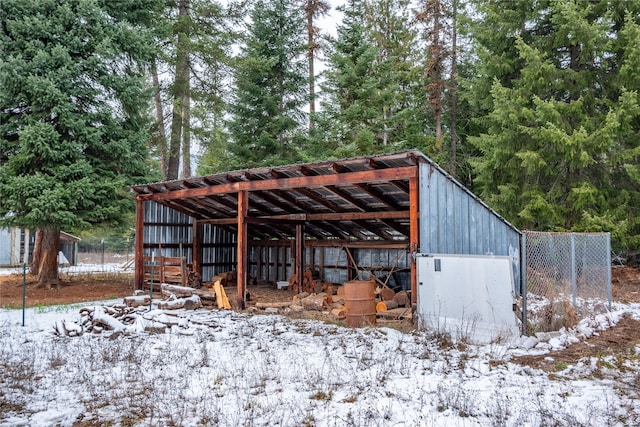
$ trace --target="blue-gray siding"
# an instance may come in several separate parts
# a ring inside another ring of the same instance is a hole
[[[420,252],[436,254],[475,255],[511,255],[513,260],[516,289],[520,290],[520,275],[521,233],[513,226],[435,164],[421,163],[420,171]]]

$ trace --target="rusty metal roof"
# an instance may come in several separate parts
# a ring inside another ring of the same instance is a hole
[[[249,197],[249,235],[256,239],[294,238],[297,223],[304,222],[306,236],[319,239],[339,239],[409,241],[409,176],[417,176],[419,162],[434,163],[418,150],[406,151],[338,160],[241,170],[185,179],[132,186],[132,190],[141,200],[152,200],[186,214],[199,221],[236,229],[238,214],[238,191],[247,190]]]

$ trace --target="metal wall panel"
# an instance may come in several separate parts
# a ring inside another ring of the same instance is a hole
[[[459,255],[504,255],[512,257],[517,292],[520,293],[520,276],[521,232],[513,226],[438,166],[430,163],[421,163],[420,168],[420,252]]]
[[[6,266],[15,265],[15,257],[13,252],[12,237],[11,232],[9,228],[0,228],[0,266]]]
[[[191,254],[193,227],[192,218],[168,207],[152,202],[145,202],[144,213],[144,243],[158,245],[158,249],[145,248],[144,255],[150,255],[153,249],[157,255],[176,257],[179,256],[186,256],[190,262]],[[180,245],[182,245],[182,254],[180,251]]]

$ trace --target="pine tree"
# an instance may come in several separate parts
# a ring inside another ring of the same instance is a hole
[[[187,177],[191,175],[191,154],[198,145],[205,153],[205,158],[214,163],[225,165],[226,139],[219,139],[215,136],[225,132],[223,117],[226,113],[228,100],[230,96],[231,56],[232,47],[240,39],[237,28],[244,18],[245,6],[242,1],[217,2],[212,0],[180,0],[167,3],[163,16],[156,24],[157,41],[161,52],[156,60],[157,66],[152,72],[153,82],[156,92],[155,103],[156,121],[153,145],[162,165],[163,179],[176,179],[180,176]],[[202,166],[208,171],[213,167],[211,163]],[[170,121],[165,115],[165,111],[170,112]]]
[[[48,285],[56,279],[59,230],[64,229],[79,229],[98,223],[116,225],[124,220],[124,213],[133,208],[126,186],[148,180],[147,150],[148,124],[146,114],[150,94],[144,84],[143,68],[154,54],[153,40],[147,28],[158,5],[156,1],[104,2],[35,1],[4,0],[0,9],[0,122],[0,221],[5,225],[40,229],[41,253],[35,254],[41,263],[33,266],[41,285]]]
[[[272,2],[257,1],[251,15],[246,44],[238,60],[235,77],[236,87],[236,99],[232,109],[233,117],[230,127],[233,143],[230,147],[236,167],[248,167],[289,163],[297,160],[304,141],[302,129],[304,114],[301,109],[307,100],[305,55],[306,51],[304,12],[297,2],[286,0],[279,0]]]
[[[425,146],[425,135],[422,80],[419,68],[420,59],[415,56],[416,33],[406,25],[409,21],[409,2],[401,1],[378,0],[373,2],[348,1],[341,9],[344,15],[342,23],[338,26],[336,38],[330,40],[330,51],[328,69],[325,73],[321,119],[319,126],[323,131],[321,140],[317,141],[311,156],[316,157],[331,155],[341,157],[396,150],[407,146],[421,148]]]
[[[309,96],[309,130],[312,131],[315,127],[316,101],[315,91],[316,87],[315,62],[316,54],[320,49],[320,30],[315,24],[315,20],[328,14],[330,10],[330,6],[328,2],[324,0],[306,0],[305,13],[306,11],[307,35],[308,50],[307,54],[308,62]]]
[[[478,183],[485,198],[520,227],[549,230],[611,230],[617,243],[624,246],[636,240],[640,231],[636,215],[630,216],[640,202],[639,181],[633,170],[638,158],[639,109],[637,84],[626,74],[638,53],[637,29],[640,4],[632,2],[577,1],[573,2],[533,2],[528,8],[520,2],[512,4],[509,10],[495,8],[495,3],[485,2],[482,9],[486,20],[478,34],[487,34],[497,28],[509,28],[510,39],[499,41],[485,39],[483,69],[489,71],[476,87],[488,87],[487,81],[491,78],[490,107],[481,121],[486,130],[472,141],[483,154],[475,162]]]

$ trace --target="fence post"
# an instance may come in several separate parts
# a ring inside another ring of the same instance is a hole
[[[610,311],[612,307],[612,297],[611,268],[612,264],[611,263],[611,250],[610,233],[605,233],[606,239],[607,264],[606,267],[606,286],[608,302],[608,307]]]
[[[572,302],[574,307],[577,307],[577,292],[576,265],[575,242],[575,233],[570,233],[571,250],[570,251],[571,276],[572,296]]]
[[[527,237],[526,232],[521,234],[521,275],[520,273],[521,281],[522,309],[522,335],[526,335],[527,313]]]

